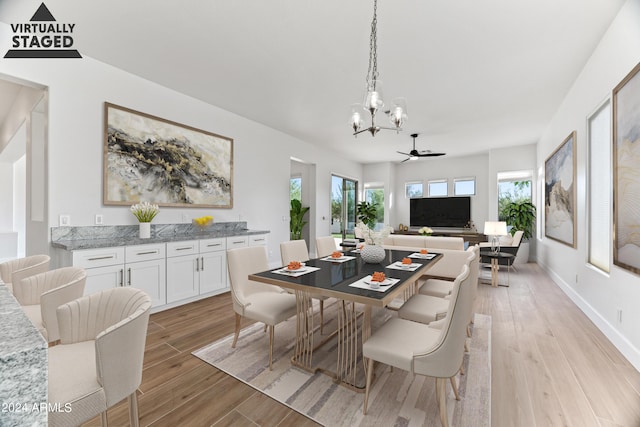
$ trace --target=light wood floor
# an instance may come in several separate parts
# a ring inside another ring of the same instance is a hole
[[[527,264],[510,275],[511,287],[494,288],[480,284],[475,311],[492,316],[492,423],[493,427],[536,426],[640,426],[640,375],[536,264]],[[229,294],[225,294],[152,315],[149,326],[142,384],[139,390],[140,419],[143,426],[311,426],[315,423],[191,355],[192,351],[233,332],[234,318]],[[110,426],[128,426],[126,402],[108,411]],[[89,425],[99,425],[99,419],[94,419]]]

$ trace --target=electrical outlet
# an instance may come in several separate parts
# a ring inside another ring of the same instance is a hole
[[[60,215],[59,218],[59,226],[69,226],[70,224],[70,215]]]
[[[95,217],[95,225],[103,225],[103,215],[101,214],[96,214]]]

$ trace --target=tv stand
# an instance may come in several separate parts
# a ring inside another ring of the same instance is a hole
[[[467,229],[461,228],[453,228],[448,230],[443,228],[439,228],[433,230],[432,236],[438,236],[461,237],[463,238],[465,242],[469,242],[470,245],[474,245],[479,243],[488,241],[487,236],[481,233],[475,232]],[[407,231],[400,231],[396,230],[393,234],[411,235],[418,235],[418,229],[411,229]]]

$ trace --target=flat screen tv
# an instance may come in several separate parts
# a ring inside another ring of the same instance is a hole
[[[415,227],[420,227],[425,226],[432,227],[450,227],[461,228],[466,226],[471,219],[471,197],[431,197],[429,198],[422,198],[410,199],[410,226]]]

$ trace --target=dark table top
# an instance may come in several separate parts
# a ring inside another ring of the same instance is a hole
[[[296,277],[273,273],[275,269],[250,275],[249,279],[283,287],[288,289],[301,290],[316,294],[378,306],[385,306],[408,286],[412,284],[425,273],[434,264],[442,258],[442,254],[434,253],[436,256],[430,260],[426,259],[412,258],[412,262],[422,264],[416,271],[404,271],[396,269],[389,269],[385,267],[398,261],[417,251],[386,250],[386,259],[378,264],[369,264],[364,262],[359,254],[348,251],[343,252],[347,256],[354,256],[354,259],[343,262],[336,262],[324,261],[320,258],[307,261],[306,265],[320,268],[319,270]],[[386,277],[400,279],[398,283],[389,287],[385,292],[381,292],[348,286],[349,285],[377,271],[385,273]]]

